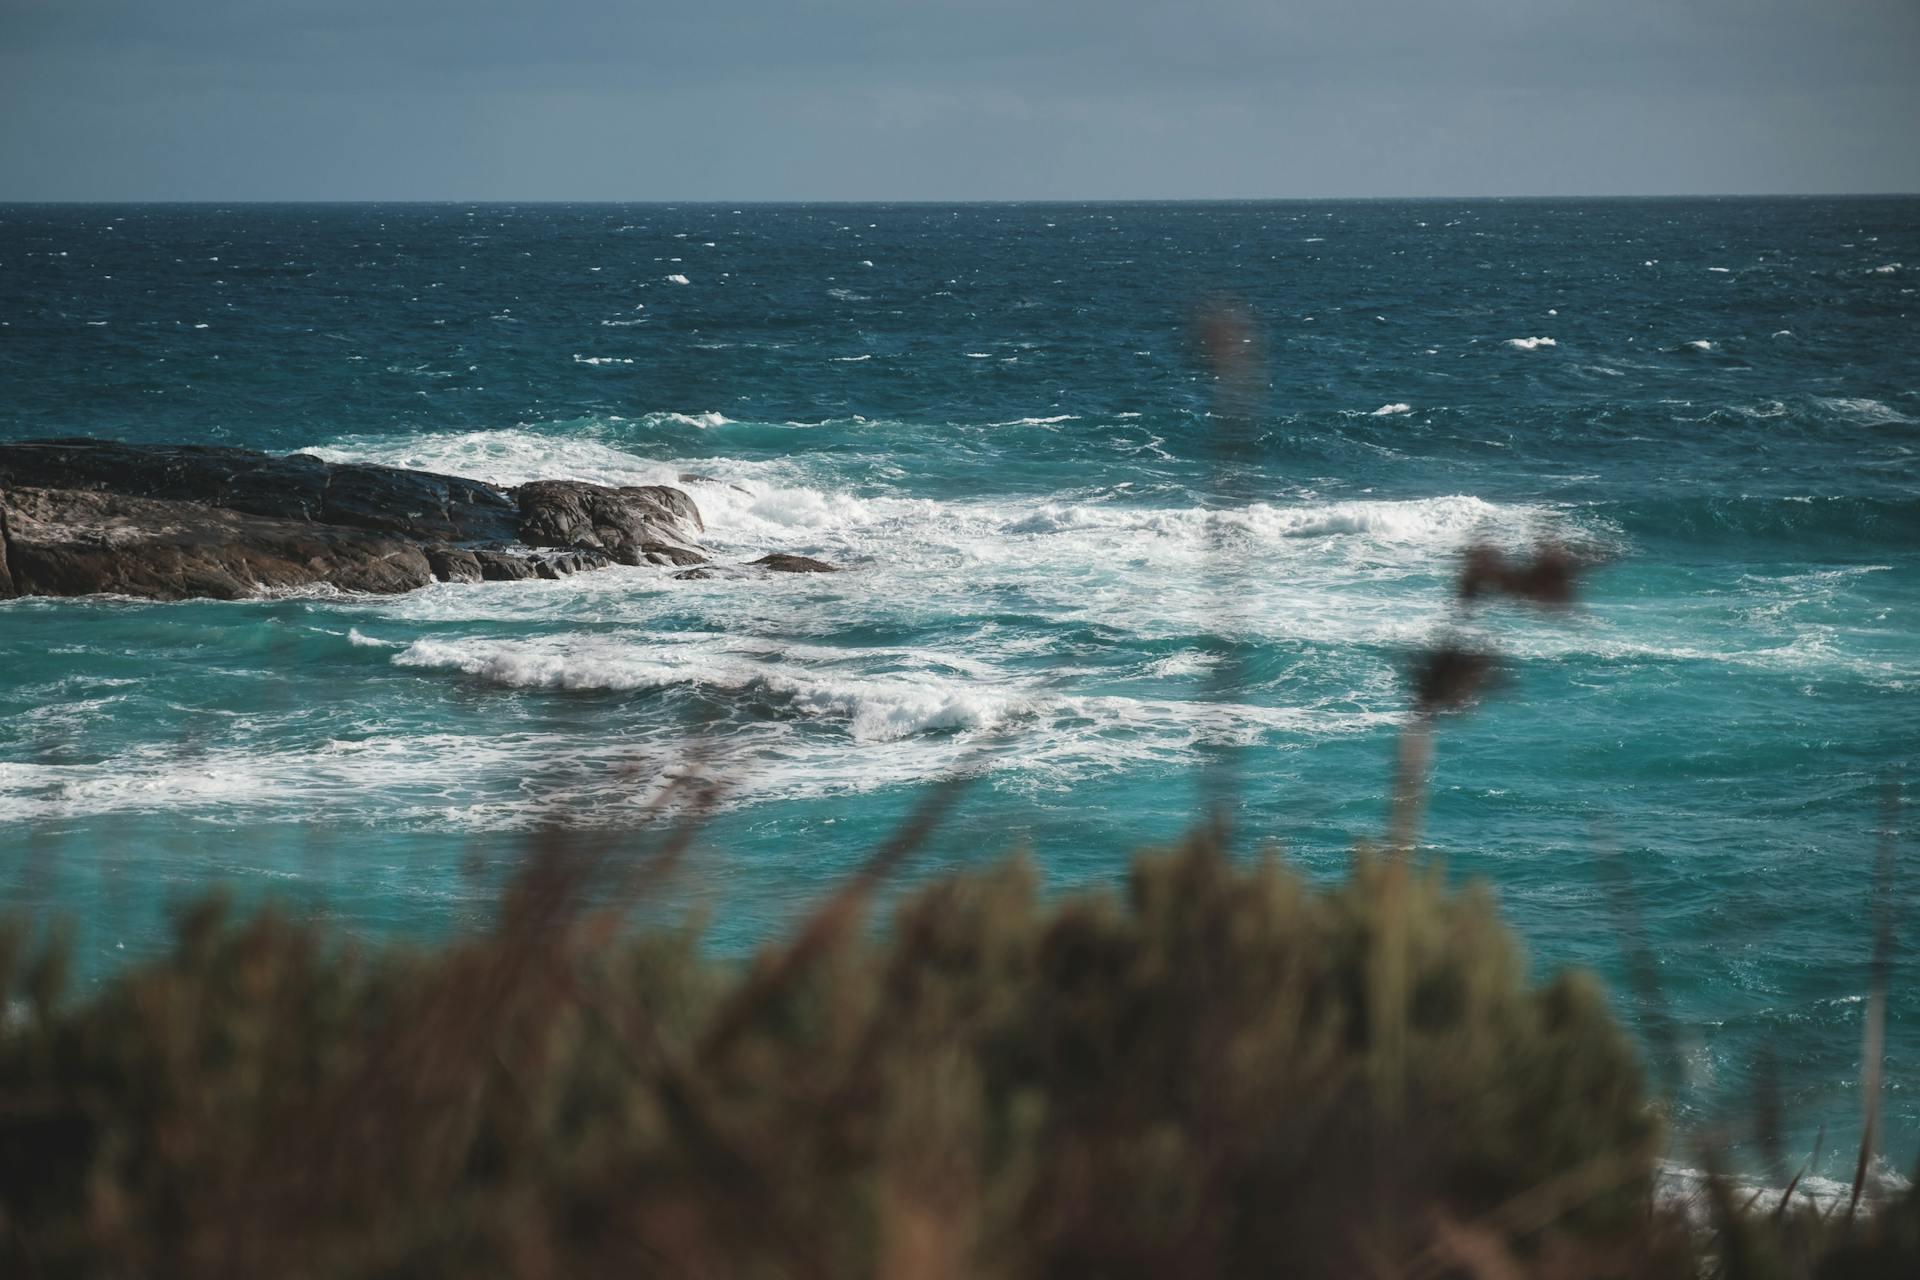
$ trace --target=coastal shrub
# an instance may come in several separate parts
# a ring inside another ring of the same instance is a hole
[[[1347,883],[1316,890],[1276,859],[1238,868],[1205,836],[1137,860],[1123,893],[1046,902],[1024,860],[944,880],[908,897],[880,933],[859,929],[854,895],[831,902],[791,940],[742,965],[704,957],[691,930],[630,927],[595,891],[606,867],[554,843],[530,862],[490,931],[431,950],[362,949],[270,909],[241,920],[212,898],[182,913],[170,956],[124,972],[83,1000],[65,994],[58,942],[27,951],[17,929],[0,952],[10,1011],[0,1043],[0,1271],[24,1276],[1074,1276],[1450,1274],[1497,1264],[1555,1274],[1689,1274],[1686,1236],[1647,1209],[1658,1129],[1633,1052],[1590,979],[1565,975],[1535,986],[1485,893],[1364,855]]]
[[[913,1277],[1910,1275],[1920,1251],[1920,1202],[1911,1195],[1860,1221],[1716,1202],[1719,1231],[1706,1235],[1651,1196],[1660,1127],[1633,1050],[1584,975],[1533,983],[1486,893],[1363,851],[1344,884],[1312,888],[1277,858],[1238,867],[1205,835],[1137,859],[1123,892],[1047,901],[1025,860],[948,878],[907,897],[879,933],[857,927],[867,881],[856,879],[783,944],[742,965],[704,956],[691,929],[634,926],[606,902],[611,859],[550,841],[519,875],[492,930],[433,949],[361,949],[271,909],[237,919],[217,897],[182,912],[169,956],[124,972],[83,1000],[66,993],[58,940],[29,949],[18,927],[0,942],[0,985],[9,1000],[0,1053],[0,1267],[5,1276]]]

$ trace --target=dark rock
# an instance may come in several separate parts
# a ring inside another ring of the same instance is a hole
[[[614,562],[608,556],[598,550],[579,548],[573,550],[549,552],[533,552],[529,557],[534,563],[539,576],[552,579],[570,575],[574,573],[603,568]]]
[[[814,558],[786,553],[773,553],[749,563],[774,572],[799,573],[831,573],[840,571],[838,567]]]
[[[327,463],[304,453],[281,458],[246,450],[213,446],[139,445],[83,438],[0,444],[0,489],[14,486],[110,492],[124,496],[198,503],[254,515],[392,532],[420,540],[512,541],[518,513],[513,500],[501,490],[462,478],[391,467]]]
[[[506,493],[467,479],[387,467],[344,464],[332,466],[319,518],[324,522],[405,534],[415,538],[455,541],[510,540],[514,535],[519,510]]]
[[[574,481],[535,481],[513,491],[520,508],[518,539],[530,546],[597,549],[622,565],[703,563],[707,557],[685,534],[684,527],[705,528],[690,497],[680,490],[664,486],[613,488]]]
[[[474,551],[437,544],[424,549],[435,578],[441,581],[454,582],[477,582],[483,579],[480,563]]]
[[[705,563],[707,559],[706,553],[687,547],[657,543],[644,544],[642,549],[644,558],[647,563],[657,565],[684,565]]]
[[[708,474],[687,472],[681,473],[677,477],[680,483],[701,483],[721,485],[740,493],[752,496],[751,491],[741,486]]]
[[[0,596],[120,593],[158,599],[244,596],[262,591],[327,585],[354,592],[395,593],[430,583],[561,577],[614,563],[687,565],[707,559],[694,536],[703,526],[696,506],[686,493],[664,486],[616,488],[547,480],[509,491],[463,478],[382,466],[328,463],[308,453],[279,458],[240,449],[70,439],[0,443]]]
[[[255,516],[200,504],[80,490],[10,488],[0,494],[4,519],[9,591],[15,595],[122,594],[154,599],[239,598],[267,590],[331,585],[342,590],[389,594],[424,586],[435,578],[425,552],[416,544],[363,531]]]
[[[480,549],[473,552],[479,565],[482,578],[487,581],[522,580],[540,577],[538,569],[527,555],[491,549]]]

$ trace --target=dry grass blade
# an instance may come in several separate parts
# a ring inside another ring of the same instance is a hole
[[[1595,837],[1595,848],[1601,856],[1598,860],[1630,985],[1640,1005],[1665,1096],[1670,1100],[1679,1095],[1684,1076],[1679,1037],[1659,976],[1657,960],[1649,943],[1633,881],[1621,851]]]
[[[1410,672],[1414,699],[1419,713],[1429,716],[1466,707],[1488,690],[1497,678],[1498,664],[1493,655],[1449,641],[1421,654]]]
[[[1403,728],[1398,742],[1387,847],[1391,856],[1402,858],[1409,855],[1416,841],[1425,793],[1425,779],[1432,757],[1432,719],[1425,712],[1416,711]]]
[[[759,1009],[780,994],[845,928],[861,909],[871,893],[922,846],[973,779],[968,775],[955,775],[929,788],[903,823],[831,897],[812,913],[794,938],[747,977],[710,1021],[694,1057],[699,1062],[710,1062],[725,1052]]]
[[[1562,1174],[1523,1191],[1475,1221],[1462,1225],[1471,1230],[1503,1233],[1509,1237],[1529,1235],[1544,1230],[1570,1211],[1631,1181],[1645,1168],[1646,1151],[1614,1151],[1602,1154]],[[1446,1273],[1448,1254],[1437,1240],[1398,1273],[1398,1280],[1419,1280]]]
[[[1777,1222],[1783,1217],[1790,1204],[1794,1193],[1809,1170],[1818,1163],[1819,1157],[1824,1144],[1825,1125],[1819,1128],[1810,1156],[1787,1184],[1780,1201],[1773,1211],[1772,1219]]]
[[[1510,562],[1499,549],[1483,542],[1468,549],[1456,588],[1459,601],[1469,604],[1485,596],[1499,595],[1547,609],[1566,609],[1576,600],[1579,577],[1593,566],[1593,562],[1574,555],[1558,543],[1546,540],[1537,545],[1530,561]]]
[[[1466,1274],[1479,1280],[1524,1280],[1525,1272],[1508,1248],[1502,1237],[1486,1229],[1467,1226],[1441,1214],[1435,1221],[1436,1244],[1439,1250]]]
[[[1229,507],[1244,507],[1258,497],[1258,414],[1268,381],[1262,343],[1252,317],[1244,305],[1217,299],[1203,308],[1195,326],[1199,350],[1214,379],[1213,410],[1207,436],[1208,488],[1213,499]],[[1247,686],[1246,595],[1235,581],[1236,557],[1230,525],[1216,519],[1208,525],[1206,580],[1214,620],[1204,641],[1208,662],[1204,697],[1213,703],[1237,702]],[[1207,743],[1200,778],[1202,816],[1224,830],[1237,801],[1240,785],[1236,752],[1227,735]]]
[[[1893,913],[1893,883],[1900,799],[1898,780],[1888,780],[1884,795],[1883,820],[1879,837],[1871,892],[1875,931],[1862,1043],[1862,1083],[1863,1105],[1862,1136],[1848,1207],[1848,1216],[1851,1220],[1863,1195],[1878,1130],[1884,1053],[1886,996],[1891,971],[1894,924]]]
[[[1764,1159],[1768,1173],[1777,1185],[1784,1177],[1784,1165],[1780,1143],[1782,1124],[1778,1058],[1771,1043],[1761,1045],[1756,1059],[1753,1094],[1754,1114],[1754,1137]]]

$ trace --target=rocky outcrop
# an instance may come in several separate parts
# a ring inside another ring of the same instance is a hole
[[[414,589],[436,580],[427,556],[418,544],[387,536],[323,524],[265,518],[201,505],[80,490],[9,488],[0,497],[5,513],[10,594],[62,596],[113,593],[160,599],[207,598],[233,599],[269,590],[328,584],[343,590],[390,594]]]
[[[699,564],[708,558],[696,539],[703,525],[691,497],[666,486],[612,488],[570,481],[541,481],[513,488],[404,468],[329,463],[306,453],[279,458],[246,450],[201,446],[153,446],[89,440],[49,440],[0,444],[0,597],[116,593],[156,599],[237,598],[265,591],[325,585],[354,592],[398,593],[432,583],[558,577],[611,564]]]
[[[703,563],[708,557],[684,532],[685,528],[705,529],[697,509],[685,492],[666,486],[612,488],[574,481],[535,481],[516,490],[520,513],[518,538],[529,546],[591,548],[622,564],[686,565]]]

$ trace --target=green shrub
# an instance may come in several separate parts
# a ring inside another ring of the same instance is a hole
[[[703,957],[691,932],[632,929],[590,891],[601,866],[552,846],[529,864],[489,933],[429,951],[360,952],[272,911],[235,921],[216,900],[184,913],[170,958],[126,972],[85,1002],[63,1003],[57,942],[23,963],[18,931],[0,951],[0,983],[15,1000],[0,1045],[0,1274],[31,1276],[549,1276],[938,1277],[1343,1275],[1625,1276],[1913,1274],[1920,1220],[1911,1197],[1858,1230],[1802,1212],[1779,1222],[1730,1210],[1716,1240],[1698,1236],[1650,1199],[1658,1129],[1634,1054],[1589,979],[1566,975],[1536,988],[1486,896],[1363,854],[1346,884],[1316,891],[1276,860],[1241,869],[1199,837],[1178,850],[1138,858],[1124,894],[1044,903],[1024,861],[950,879],[910,896],[878,938],[856,927],[865,881],[855,881],[792,939],[741,967]]]

